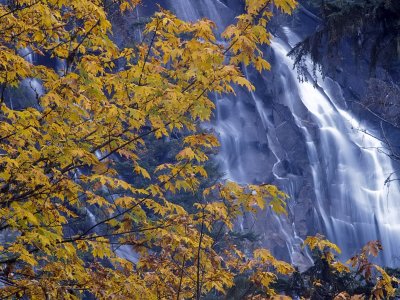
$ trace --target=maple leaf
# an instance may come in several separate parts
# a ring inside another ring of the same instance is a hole
[[[59,299],[76,299],[87,296],[98,299],[192,299],[213,291],[224,293],[233,286],[235,277],[241,273],[255,272],[250,279],[261,286],[268,296],[274,294],[271,284],[276,280],[276,273],[289,274],[292,267],[277,260],[266,250],[260,250],[248,258],[232,240],[221,246],[211,231],[222,225],[221,232],[231,232],[238,217],[245,212],[252,212],[269,204],[276,213],[286,214],[286,195],[271,185],[246,186],[231,182],[219,183],[203,191],[204,198],[194,200],[201,192],[208,176],[205,164],[218,145],[218,140],[213,134],[200,132],[199,121],[211,120],[215,105],[210,95],[234,92],[236,84],[252,91],[256,88],[241,72],[241,63],[254,66],[259,72],[269,69],[269,63],[263,57],[263,45],[268,45],[272,36],[266,28],[272,14],[268,0],[247,0],[245,11],[224,30],[208,19],[184,21],[162,7],[146,22],[144,33],[148,38],[139,43],[117,45],[112,34],[111,11],[129,15],[131,10],[141,3],[137,0],[101,1],[84,0],[78,1],[55,0],[39,1],[22,0],[0,3],[0,83],[3,89],[18,87],[24,79],[35,80],[43,89],[37,96],[35,108],[14,109],[10,104],[20,100],[14,95],[7,101],[1,101],[0,136],[0,234],[10,231],[10,239],[0,247],[2,265],[13,265],[14,273],[0,267],[0,298]],[[177,147],[175,158],[154,168],[146,163],[153,158],[148,156],[151,141],[165,142],[181,135],[184,142]],[[275,6],[288,13],[294,8],[295,0],[275,0]],[[199,202],[191,208],[174,203],[181,189],[189,203]],[[40,61],[52,58],[63,66],[43,65],[29,59],[34,53]],[[118,165],[129,163],[129,174],[138,174],[125,179],[119,172]],[[138,257],[138,262],[128,262],[128,257]]]

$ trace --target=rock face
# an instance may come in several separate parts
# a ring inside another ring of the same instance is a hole
[[[315,233],[314,207],[313,203],[315,198],[313,180],[305,140],[302,132],[297,125],[287,101],[299,97],[296,93],[297,88],[290,71],[271,51],[269,54],[273,72],[261,75],[253,70],[246,70],[248,78],[256,85],[256,90],[253,94],[238,88],[236,97],[216,99],[217,109],[217,114],[214,127],[221,141],[221,152],[219,158],[227,172],[227,178],[243,183],[269,183],[277,185],[289,195],[289,216],[279,218],[272,214],[269,210],[260,212],[256,219],[247,216],[242,225],[242,230],[253,230],[261,237],[261,244],[273,250],[280,258],[296,260],[299,265],[307,265],[311,262],[308,256],[301,249],[301,240],[299,236],[303,237]],[[308,118],[305,108],[300,101],[295,101],[295,108],[300,116],[304,119]],[[313,129],[313,121],[309,119],[309,128]]]

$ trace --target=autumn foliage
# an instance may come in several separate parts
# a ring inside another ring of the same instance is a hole
[[[201,196],[198,192],[200,183],[208,175],[203,165],[209,158],[209,151],[219,145],[215,135],[198,131],[200,122],[210,120],[215,105],[208,95],[215,93],[234,93],[234,85],[241,85],[251,90],[255,87],[242,75],[240,64],[251,65],[261,72],[270,68],[263,56],[262,46],[270,42],[271,36],[266,29],[273,5],[285,13],[291,13],[296,5],[296,0],[247,0],[244,13],[218,37],[213,21],[204,19],[186,23],[162,8],[152,17],[145,30],[146,39],[129,48],[119,48],[113,41],[109,14],[116,10],[128,14],[140,1],[60,0],[18,0],[0,4],[0,86],[1,90],[0,143],[0,299],[77,299],[88,297],[99,299],[198,299],[206,293],[222,294],[232,287],[236,276],[244,273],[257,288],[257,300],[276,294],[271,286],[277,279],[277,274],[289,274],[295,269],[287,263],[275,259],[266,248],[245,254],[228,234],[240,214],[269,206],[277,213],[284,214],[286,195],[273,186],[267,184],[242,186],[232,182],[218,183],[207,188]],[[175,132],[186,132],[181,147],[173,162],[159,165],[152,173],[143,166],[147,138],[166,138]],[[5,97],[7,90],[19,87],[26,79],[35,79],[43,89],[36,91],[35,105],[14,110],[13,104],[20,99]],[[137,184],[129,183],[116,172],[116,164],[121,160],[132,161],[132,177],[138,178]],[[181,191],[191,192],[194,204],[190,212],[172,201],[174,194]],[[26,60],[29,53],[59,61],[62,67],[51,67]],[[130,259],[117,254],[121,246],[132,254]],[[307,240],[310,246],[320,245],[321,241]],[[336,268],[342,265],[328,258]]]
[[[208,188],[203,196],[197,197],[191,213],[170,201],[176,191],[191,191],[194,198],[202,178],[208,176],[202,164],[208,159],[207,150],[218,146],[218,140],[211,134],[198,132],[199,122],[210,120],[215,105],[208,96],[212,93],[233,93],[235,83],[254,90],[253,86],[242,74],[238,64],[252,64],[260,71],[270,68],[263,58],[261,46],[269,43],[270,37],[266,25],[271,16],[271,4],[289,14],[296,5],[294,0],[250,0],[246,2],[246,11],[217,38],[214,22],[204,19],[193,22],[184,22],[162,8],[152,17],[145,30],[146,39],[130,48],[119,49],[113,41],[109,14],[117,10],[129,14],[139,1],[61,0],[18,0],[0,4],[0,80],[1,92],[0,141],[0,227],[1,235],[0,258],[0,298],[59,299],[76,299],[91,295],[99,299],[172,299],[197,298],[211,291],[222,293],[233,285],[235,274],[251,271],[252,280],[266,293],[273,294],[269,286],[276,278],[275,272],[287,274],[293,269],[289,264],[277,260],[265,249],[257,250],[252,258],[246,256],[232,243],[217,246],[218,228],[231,229],[236,218],[245,211],[270,204],[275,211],[284,212],[286,195],[269,185],[243,187],[233,183],[217,184]],[[147,137],[164,138],[177,131],[188,133],[174,162],[158,166],[152,174],[141,165]],[[43,91],[36,90],[36,104],[17,110],[12,105],[20,100],[5,97],[7,91],[19,86],[26,79],[36,79]],[[121,158],[133,162],[132,176],[142,176],[141,185],[130,184],[118,175],[114,166]],[[30,53],[58,61],[61,67],[49,67],[26,59]],[[138,261],[131,261],[116,254],[121,246],[135,254]],[[98,213],[91,218],[94,208]]]

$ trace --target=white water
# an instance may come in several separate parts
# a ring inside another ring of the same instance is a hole
[[[213,126],[221,142],[221,147],[218,159],[222,162],[225,178],[242,183],[264,182],[266,170],[262,168],[272,160],[279,162],[277,154],[271,157],[262,154],[262,146],[269,143],[272,153],[280,149],[273,149],[274,141],[274,136],[266,133],[273,130],[273,126],[270,122],[268,114],[263,108],[262,99],[251,93],[251,98],[257,108],[257,112],[262,121],[263,128],[254,129],[255,123],[251,121],[254,117],[245,107],[245,102],[238,97],[232,98],[222,98],[215,100],[217,105],[215,126]],[[268,209],[259,213],[256,219],[247,215],[238,220],[238,229],[244,232],[255,230],[257,234],[261,234],[261,245],[271,248],[275,246],[270,233],[274,235],[273,239],[277,240],[281,247],[285,248],[283,257],[289,258],[293,264],[298,265],[302,271],[311,264],[311,256],[301,248],[303,241],[297,234],[294,222],[285,217],[278,217]],[[184,0],[175,0],[170,2],[171,7],[178,17],[188,21],[193,21],[205,17],[209,18],[215,22],[220,29],[234,21],[232,13],[226,5],[219,1],[207,0],[196,1]],[[254,150],[248,146],[256,144],[258,155],[252,155]],[[291,183],[286,179],[274,174],[276,178],[286,182],[290,187]],[[255,172],[249,172],[250,168]]]
[[[397,205],[398,185],[385,186],[385,180],[394,170],[391,159],[377,150],[382,147],[380,142],[369,135],[361,132],[360,128],[369,130],[368,125],[361,126],[355,117],[338,104],[344,101],[339,85],[330,79],[320,80],[321,85],[318,89],[310,82],[300,83],[297,79],[297,73],[292,67],[294,62],[286,56],[291,47],[280,39],[275,38],[272,45],[274,55],[280,66],[264,76],[274,76],[274,84],[281,88],[283,104],[289,108],[306,146],[308,159],[315,195],[314,208],[315,222],[320,228],[308,228],[312,231],[320,231],[343,249],[343,258],[348,258],[370,240],[378,239],[382,241],[384,251],[381,262],[387,265],[395,265],[399,263],[396,256],[400,247],[400,210]],[[220,158],[227,178],[243,183],[250,182],[263,182],[267,173],[271,172],[275,181],[293,198],[297,183],[290,177],[281,177],[276,171],[276,167],[281,163],[282,151],[277,143],[278,129],[271,121],[271,110],[268,106],[268,99],[261,99],[254,94],[245,95],[238,93],[238,97],[217,99],[217,107],[215,129],[221,141]],[[294,222],[273,216],[266,212],[266,221],[256,223],[260,232],[260,223],[271,235],[271,228],[276,229],[283,236],[292,262],[305,265],[309,257],[299,246],[302,241],[298,235]],[[172,7],[178,16],[187,20],[195,20],[205,15],[219,24],[232,22],[225,17],[224,9],[219,1],[204,0],[200,5],[196,2],[188,0],[173,0]],[[289,28],[283,29],[290,44],[295,44],[299,38],[293,34]],[[256,90],[269,88],[258,84]],[[206,11],[198,9],[208,3]],[[255,111],[249,108],[249,101],[255,107]],[[270,170],[266,170],[266,166],[272,166]],[[289,202],[289,211],[293,203]],[[247,227],[241,222],[241,228]],[[304,111],[299,112],[300,105]],[[266,236],[265,239],[277,237]],[[290,211],[295,215],[297,211]]]
[[[29,93],[29,97],[33,99],[36,99],[35,104],[32,105],[38,106],[38,102],[37,101],[44,93],[44,89],[41,83],[38,79],[34,78],[26,78],[21,81],[21,86],[25,88]],[[31,64],[35,64],[36,55],[31,49],[27,48],[23,48],[18,51],[21,56],[27,61]],[[11,98],[10,106],[13,108],[13,103]]]
[[[312,169],[318,211],[322,219],[326,235],[341,246],[344,251],[344,255],[351,256],[356,248],[361,246],[370,240],[380,239],[385,249],[382,260],[385,265],[395,265],[400,244],[400,211],[396,197],[400,194],[397,182],[387,187],[384,182],[394,171],[390,158],[378,150],[384,146],[370,135],[363,133],[360,129],[368,129],[365,125],[361,126],[356,118],[350,113],[342,109],[336,102],[331,89],[336,89],[335,94],[340,94],[340,87],[332,81],[324,81],[320,79],[321,87],[324,92],[316,89],[311,82],[301,83],[297,82],[298,92],[302,102],[307,109],[318,128],[320,143],[315,143],[301,119],[296,116],[296,112],[293,107],[293,100],[289,98],[287,103],[296,119],[297,124],[303,131],[307,141],[309,158]],[[275,54],[288,66],[294,64],[286,55],[290,48],[277,38],[272,44]],[[297,74],[292,70],[292,75],[295,79]]]

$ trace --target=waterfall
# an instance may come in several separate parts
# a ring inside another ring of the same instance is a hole
[[[389,157],[380,151],[383,146],[379,141],[363,131],[371,132],[367,124],[361,125],[359,120],[349,112],[343,109],[338,103],[342,99],[340,86],[332,80],[328,78],[324,80],[319,77],[320,89],[315,88],[311,82],[300,83],[296,80],[299,97],[318,128],[318,141],[314,139],[301,119],[297,116],[293,103],[298,98],[288,97],[287,103],[296,119],[296,123],[302,129],[307,144],[309,160],[312,170],[316,199],[316,205],[322,224],[322,229],[327,237],[339,245],[343,250],[343,257],[349,257],[364,244],[371,240],[381,240],[384,248],[381,263],[388,266],[398,265],[399,261],[396,255],[400,246],[400,210],[397,204],[397,195],[399,195],[399,187],[397,183],[393,183],[389,186],[385,185],[386,180],[395,170]],[[286,55],[290,48],[279,39],[275,39],[272,46],[276,55],[289,68],[293,63]],[[290,42],[292,33],[286,30]],[[292,78],[296,77],[295,71],[291,70]],[[282,77],[282,84],[287,80]]]
[[[280,149],[276,142],[276,133],[274,125],[270,119],[270,111],[264,107],[263,101],[254,92],[246,92],[247,96],[237,91],[238,97],[228,97],[216,99],[217,113],[214,128],[222,144],[218,158],[225,173],[225,178],[240,183],[275,183],[289,195],[291,199],[295,199],[294,186],[296,182],[281,176],[275,170],[281,162]],[[274,254],[283,259],[290,259],[291,263],[298,266],[302,271],[312,264],[312,260],[308,252],[302,249],[303,240],[299,237],[293,219],[282,216],[277,216],[268,209],[257,214],[256,218],[246,215],[239,225],[242,231],[255,231],[261,238],[262,245],[272,250],[275,248]],[[294,202],[289,199],[288,208],[289,212],[292,216],[294,212],[290,205]],[[254,105],[254,110],[248,108],[249,102]],[[265,176],[272,171],[272,176]],[[245,68],[245,76],[249,76]],[[283,255],[282,250],[288,254]]]
[[[340,86],[330,78],[320,79],[318,88],[311,82],[299,82],[291,59],[287,57],[288,50],[300,39],[286,27],[281,38],[275,37],[271,46],[272,69],[270,73],[258,75],[244,69],[245,75],[256,85],[256,93],[250,93],[238,88],[235,97],[227,96],[216,99],[217,110],[213,126],[221,143],[219,158],[227,178],[243,183],[256,183],[267,182],[275,184],[286,192],[291,197],[288,203],[289,217],[277,217],[268,211],[260,212],[256,219],[240,220],[240,228],[254,230],[261,235],[263,245],[272,248],[280,256],[285,248],[292,263],[305,267],[311,259],[301,247],[302,237],[320,232],[339,245],[343,251],[342,257],[346,259],[353,255],[368,241],[378,239],[382,242],[384,249],[380,262],[388,266],[398,265],[396,254],[400,244],[400,211],[395,204],[400,189],[395,181],[389,186],[385,185],[386,178],[395,171],[389,158],[378,150],[382,148],[381,142],[360,130],[373,131],[367,123],[361,125],[355,116],[345,109],[345,101]],[[182,19],[193,20],[206,16],[221,26],[233,21],[227,17],[229,8],[219,1],[204,0],[200,1],[176,0],[171,2],[170,8]]]
[[[44,89],[39,79],[33,78],[24,78],[20,83],[18,88],[10,87],[5,88],[5,102],[10,108],[15,109],[19,109],[27,107],[39,107],[38,103],[38,99],[44,94]],[[37,56],[30,48],[22,48],[18,50],[18,54],[28,62],[35,65]]]
[[[280,177],[276,173],[269,179],[267,175],[270,163],[277,165],[280,160],[275,152],[279,151],[279,147],[274,147],[275,136],[271,133],[274,129],[272,124],[269,120],[269,112],[263,108],[263,100],[253,93],[248,93],[238,90],[235,97],[230,96],[219,98],[215,94],[216,110],[216,117],[211,127],[216,131],[221,143],[220,153],[217,159],[221,162],[225,178],[241,183],[254,183],[269,182],[274,178],[293,199],[295,194],[291,192],[292,186],[296,184],[286,178]],[[246,215],[238,221],[238,229],[244,232],[255,232],[260,238],[259,244],[272,250],[278,258],[289,260],[303,271],[313,263],[309,254],[302,247],[303,240],[299,236],[293,218],[280,217],[274,214],[269,208],[258,213],[256,217]],[[220,30],[234,21],[234,11],[220,1],[206,0],[197,1],[183,0],[170,1],[170,8],[181,18],[188,21],[193,21],[205,17],[209,18],[216,23]],[[254,111],[248,109],[247,99],[256,107],[257,116],[261,121],[261,127],[254,124]],[[211,125],[205,124],[206,128]]]

